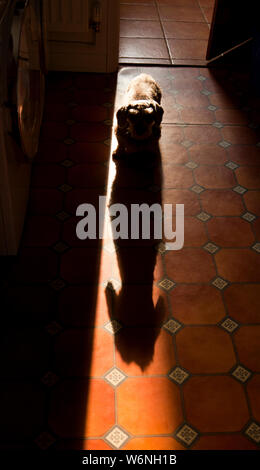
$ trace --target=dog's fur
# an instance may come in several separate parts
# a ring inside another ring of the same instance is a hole
[[[150,75],[142,73],[131,81],[128,87],[126,95],[126,104],[118,109],[117,114],[117,126],[115,131],[118,142],[118,146],[113,155],[114,158],[119,158],[123,155],[142,151],[155,151],[158,146],[158,141],[161,135],[161,124],[163,113],[163,109],[160,104],[161,102],[161,91],[159,86]]]

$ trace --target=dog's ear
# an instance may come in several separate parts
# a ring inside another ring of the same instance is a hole
[[[123,128],[127,126],[127,117],[128,111],[127,107],[123,106],[122,107],[118,109],[116,116],[117,116],[118,127],[121,128]]]
[[[162,107],[162,106],[157,103],[155,105],[155,122],[156,126],[160,126],[164,112],[163,108]]]

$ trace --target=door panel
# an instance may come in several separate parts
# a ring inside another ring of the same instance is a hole
[[[89,43],[93,42],[93,30],[89,27],[90,19],[90,12],[91,2],[88,0],[48,0],[47,9],[47,20],[49,39],[59,41],[68,41],[68,33],[70,42],[77,41],[81,41]]]
[[[253,33],[253,26],[255,15],[254,11],[256,2],[253,0],[247,0],[247,3],[242,0],[215,0],[215,4],[210,33],[206,59],[210,60],[249,39]]]
[[[119,36],[119,14],[120,0],[43,0],[44,13],[45,49],[46,62],[48,70],[82,72],[113,72],[117,70],[118,64]]]

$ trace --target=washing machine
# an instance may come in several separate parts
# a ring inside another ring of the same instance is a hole
[[[45,76],[44,53],[42,26],[42,0],[0,0],[0,7],[0,255],[16,255],[18,251],[26,212],[29,191],[32,162],[37,152],[44,105],[44,90]]]

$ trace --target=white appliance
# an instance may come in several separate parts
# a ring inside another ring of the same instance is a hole
[[[42,39],[41,0],[27,0],[23,1],[11,0],[1,1],[0,16],[0,255],[13,255],[17,254],[25,216],[30,182],[31,163],[37,151],[44,101],[43,46]]]
[[[44,72],[50,70],[84,72],[113,72],[117,70],[118,64],[119,34],[119,0],[0,0],[0,255],[17,255],[26,211],[30,183],[31,163],[37,151],[44,101]]]

